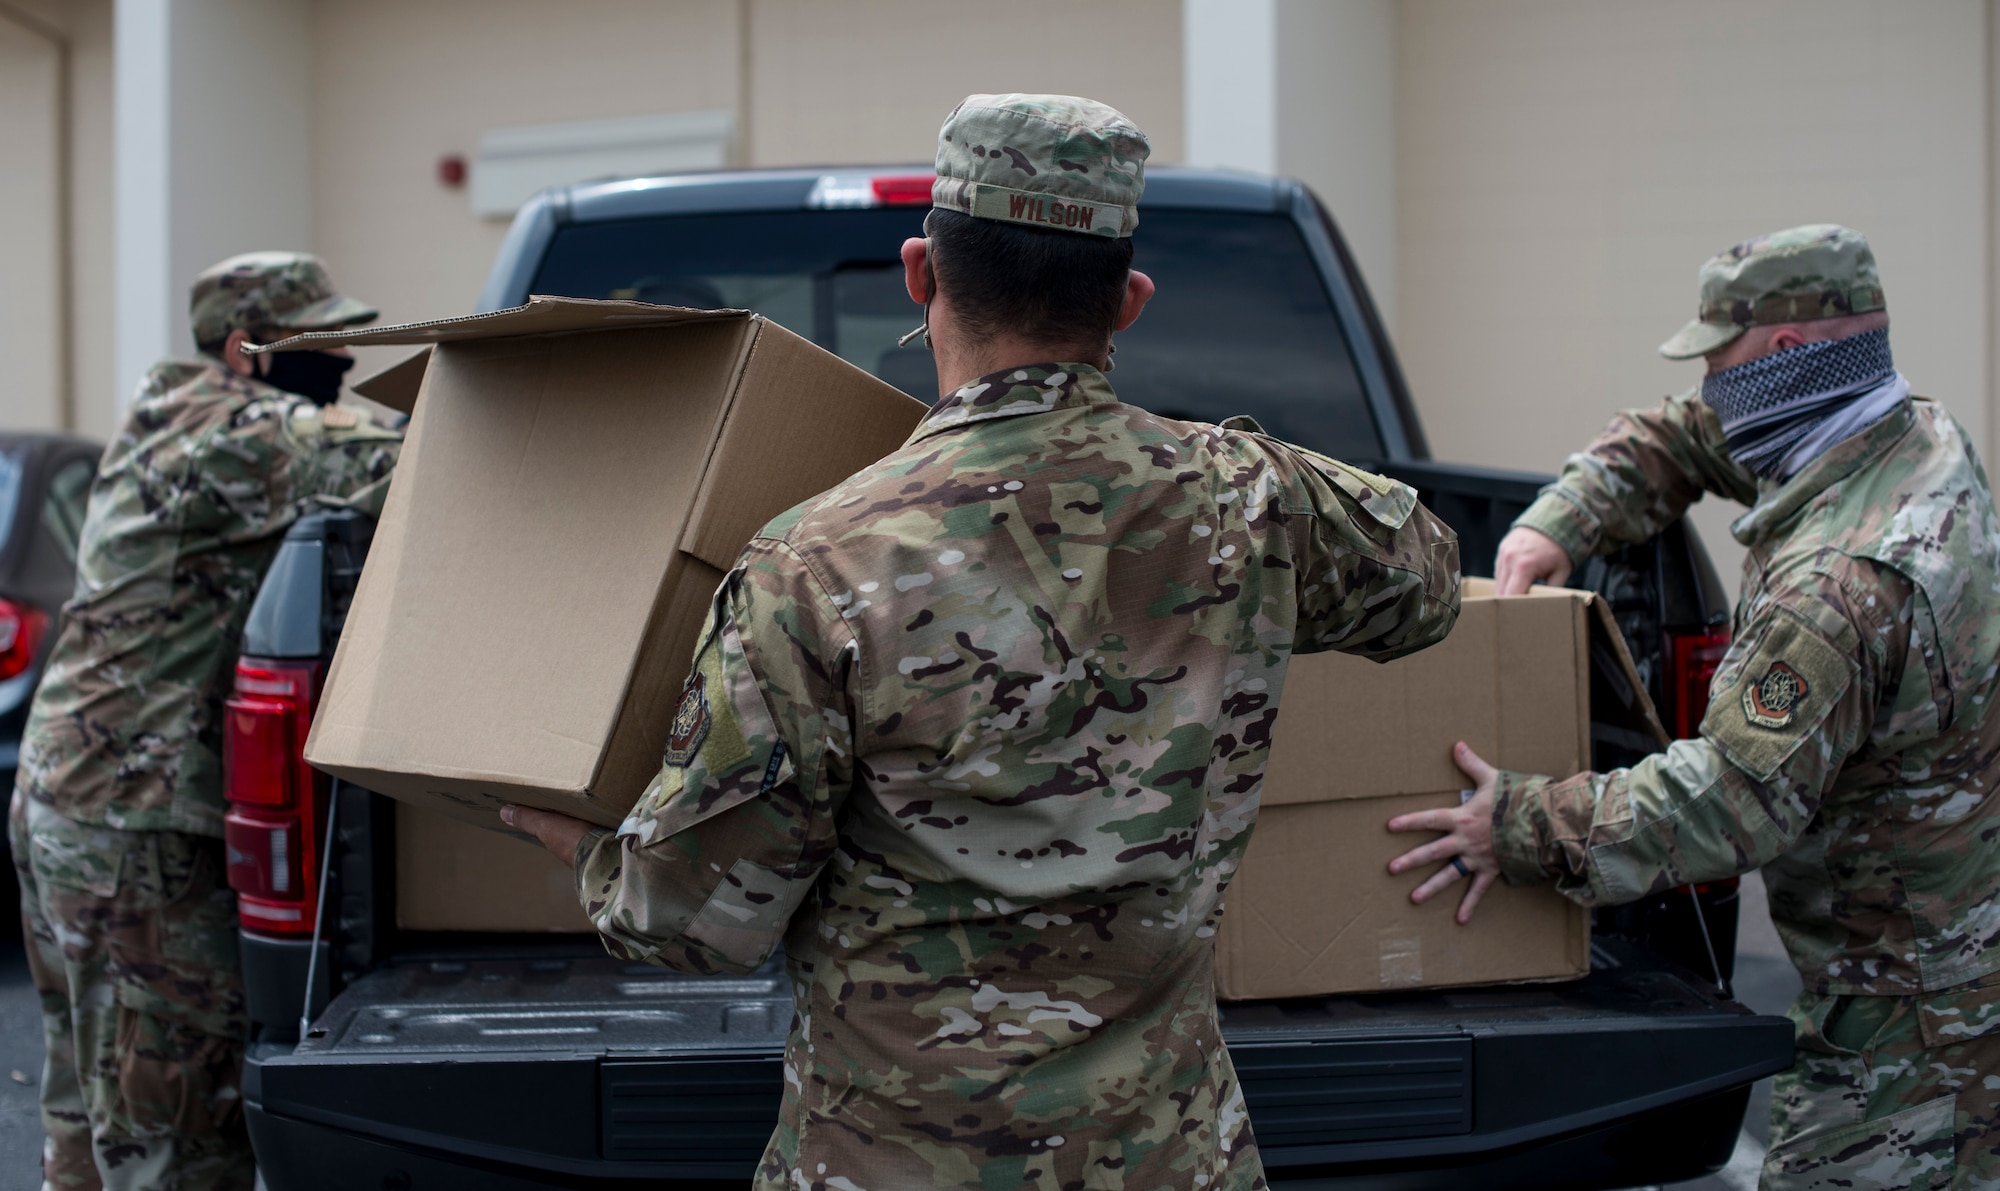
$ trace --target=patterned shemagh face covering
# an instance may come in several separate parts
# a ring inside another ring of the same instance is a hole
[[[1844,338],[1799,345],[1705,377],[1701,397],[1720,417],[1730,455],[1756,475],[1781,482],[1790,478],[1830,447],[1875,423],[1908,397],[1909,384],[1894,367],[1886,328]]]

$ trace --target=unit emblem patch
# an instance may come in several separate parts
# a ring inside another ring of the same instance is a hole
[[[1773,662],[1763,677],[1744,688],[1741,698],[1744,714],[1750,724],[1771,729],[1781,729],[1790,725],[1796,717],[1797,710],[1809,695],[1809,687],[1803,676],[1785,662]]]
[[[685,769],[691,764],[709,734],[712,722],[711,707],[705,692],[705,676],[698,667],[688,678],[674,715],[664,756],[665,765]]]

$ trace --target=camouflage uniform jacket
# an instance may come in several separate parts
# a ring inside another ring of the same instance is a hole
[[[1831,449],[1786,483],[1757,487],[1725,454],[1717,419],[1692,393],[1617,419],[1518,522],[1551,534],[1577,557],[1645,538],[1678,517],[1703,489],[1756,504],[1732,529],[1749,549],[1731,647],[1715,676],[1700,734],[1628,770],[1561,780],[1504,778],[1496,840],[1506,874],[1519,881],[1552,877],[1579,900],[1616,903],[1765,865],[1773,917],[1810,993],[1885,995],[1946,993],[1939,1006],[1984,1004],[2000,959],[2000,708],[2000,532],[1987,480],[1965,431],[1942,406],[1919,397]]]
[[[796,996],[781,1117],[760,1173],[762,1187],[1248,1187],[1262,1179],[1240,1091],[1218,1030],[1212,980],[1213,936],[1224,890],[1250,838],[1286,666],[1293,652],[1337,649],[1385,660],[1439,641],[1457,617],[1456,539],[1405,487],[1244,431],[1163,419],[1119,402],[1102,374],[1084,365],[1045,365],[995,372],[944,398],[900,451],[768,525],[721,586],[678,713],[663,772],[618,831],[587,838],[577,861],[582,900],[615,953],[695,972],[749,969],[783,943]]]
[[[378,511],[400,444],[400,435],[343,406],[323,409],[306,399],[230,373],[213,361],[163,362],[150,371],[115,441],[108,447],[92,489],[79,546],[76,584],[24,731],[18,783],[27,794],[75,820],[130,830],[171,830],[211,836],[222,835],[221,738],[223,710],[248,609],[285,529],[314,497]]]

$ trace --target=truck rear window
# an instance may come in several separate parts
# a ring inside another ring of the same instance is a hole
[[[1122,399],[1165,415],[1209,422],[1248,413],[1273,435],[1338,457],[1375,460],[1384,452],[1345,338],[1306,246],[1292,222],[1279,215],[1173,210],[1143,212],[1134,266],[1152,276],[1159,290],[1138,323],[1117,337],[1115,384]],[[904,238],[921,234],[921,208],[684,215],[577,225],[558,231],[530,289],[535,293],[755,310],[925,401],[936,400],[936,376],[929,353],[917,345],[898,350],[894,342],[923,317],[904,291],[897,252]]]

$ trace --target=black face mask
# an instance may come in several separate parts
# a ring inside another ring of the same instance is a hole
[[[323,406],[338,400],[343,376],[354,364],[354,359],[319,351],[300,350],[270,353],[270,371],[259,378],[266,383],[307,398]]]

